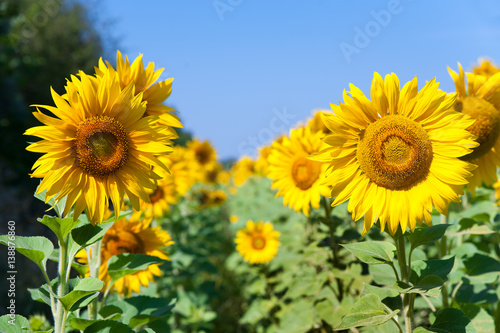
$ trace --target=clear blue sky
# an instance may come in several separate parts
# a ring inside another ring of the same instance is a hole
[[[461,1],[349,1],[315,0],[304,1],[212,0],[183,1],[179,0],[133,1],[105,0],[96,4],[100,20],[113,20],[112,34],[119,39],[120,50],[133,59],[142,52],[145,62],[154,61],[157,67],[166,68],[161,78],[174,77],[173,90],[167,104],[177,109],[186,128],[196,137],[212,141],[221,159],[234,158],[255,152],[252,146],[271,142],[270,136],[287,132],[291,126],[309,117],[315,108],[329,108],[329,103],[337,103],[350,82],[368,92],[374,70],[383,75],[394,71],[403,83],[417,75],[420,87],[435,76],[444,90],[451,91],[455,88],[446,67],[457,68],[457,60],[468,70],[480,57],[487,56],[500,64],[500,2],[495,0]]]

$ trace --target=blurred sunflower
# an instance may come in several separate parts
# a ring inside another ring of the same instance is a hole
[[[101,265],[99,269],[99,279],[105,282],[104,290],[106,290],[110,282],[107,266],[108,261],[112,256],[125,253],[144,254],[157,257],[166,260],[170,260],[166,251],[161,248],[174,244],[174,243],[167,231],[163,230],[159,227],[149,227],[149,223],[140,220],[131,218],[128,222],[126,218],[122,218],[114,223],[112,227],[108,230],[102,240],[101,251]],[[148,288],[149,282],[154,281],[154,276],[161,276],[161,272],[159,268],[159,264],[152,264],[146,269],[123,277],[116,281],[112,288],[122,295],[130,296],[133,291],[139,294],[141,285]],[[83,264],[88,264],[87,254],[84,249],[77,254],[76,258]]]
[[[196,161],[200,167],[204,168],[208,166],[216,161],[217,157],[215,150],[209,142],[207,141],[200,142],[199,140],[195,139],[192,141],[187,143],[187,148],[191,150],[194,155]]]
[[[409,226],[413,232],[416,223],[432,224],[431,214],[433,205],[441,214],[446,214],[450,201],[460,202],[457,192],[461,194],[474,166],[457,158],[468,154],[477,145],[473,137],[466,129],[475,121],[466,115],[453,111],[456,95],[449,96],[439,90],[434,78],[419,91],[416,77],[400,89],[399,79],[395,74],[387,75],[384,80],[375,72],[371,87],[371,102],[355,85],[350,85],[351,91],[343,95],[344,103],[332,105],[333,113],[323,114],[323,120],[332,133],[324,138],[328,147],[313,158],[329,163],[326,183],[332,185],[331,197],[335,198],[332,207],[349,199],[348,209],[356,221],[364,216],[363,235],[367,232],[376,221],[380,219],[381,231],[386,227],[393,236],[400,225],[402,232]]]
[[[255,164],[257,163],[250,158],[245,156],[238,161],[234,164],[231,170],[233,177],[234,184],[237,186],[241,186],[248,178],[255,174]]]
[[[220,206],[221,205],[226,201],[227,197],[226,193],[222,190],[218,190],[202,189],[200,192],[195,194],[202,209],[204,208]]]
[[[188,190],[192,187],[201,176],[199,174],[200,170],[194,157],[186,147],[178,146],[174,146],[172,153],[159,159],[165,163],[170,171],[174,176],[174,182],[179,196],[184,196]]]
[[[488,59],[479,59],[479,64],[475,66],[473,66],[473,73],[477,75],[482,75],[488,77],[489,77],[499,72],[500,72],[500,68],[496,66],[493,62]]]
[[[171,127],[183,128],[183,126],[177,116],[171,113],[175,109],[162,104],[170,95],[173,78],[155,83],[163,72],[163,68],[156,70],[153,62],[150,62],[146,68],[144,68],[141,53],[131,65],[126,55],[124,60],[121,52],[117,50],[116,71],[122,90],[132,82],[135,84],[135,93],[138,94],[142,92],[142,100],[147,102],[145,115],[154,115],[159,117],[158,123],[174,134],[177,134]],[[95,68],[97,77],[102,77],[109,72],[114,73],[115,69],[106,61],[105,64],[101,57],[98,67]]]
[[[298,212],[302,211],[308,217],[311,205],[315,208],[319,208],[321,196],[328,196],[328,186],[322,184],[327,164],[312,160],[308,158],[311,154],[319,152],[323,144],[322,140],[323,132],[312,133],[310,128],[299,128],[291,131],[290,138],[285,137],[279,142],[274,142],[269,157],[268,177],[273,179],[272,188],[278,190],[276,196],[283,196],[284,200],[284,205],[288,206]]]
[[[139,198],[149,201],[148,190],[154,190],[160,176],[151,170],[152,165],[158,168],[167,168],[156,157],[172,151],[172,134],[166,131],[158,131],[155,125],[158,117],[144,116],[147,103],[142,101],[142,93],[135,94],[135,85],[131,83],[122,89],[117,76],[107,72],[99,80],[80,71],[79,78],[73,76],[67,82],[65,99],[52,90],[52,97],[56,106],[37,105],[37,111],[32,114],[45,125],[28,129],[24,134],[39,137],[43,139],[27,147],[28,151],[45,154],[34,163],[32,177],[43,178],[36,193],[47,191],[45,197],[46,202],[53,197],[57,203],[66,196],[64,212],[65,217],[74,205],[73,216],[76,220],[85,208],[90,221],[94,223],[101,223],[109,205],[107,199],[111,199],[117,215],[122,204],[124,192],[128,196],[133,207],[139,209]],[[40,111],[39,107],[50,111],[55,117],[48,116]]]
[[[462,160],[470,162],[478,166],[474,171],[472,176],[469,180],[468,190],[475,194],[475,189],[483,184],[490,187],[497,179],[496,169],[500,164],[500,142],[499,138],[500,130],[500,72],[488,78],[484,76],[467,73],[468,89],[466,89],[465,82],[465,75],[461,66],[459,63],[459,74],[448,68],[449,72],[455,82],[458,98],[454,106],[455,110],[468,115],[476,121],[466,129],[477,137],[478,146],[470,153],[461,157]]]
[[[278,248],[280,244],[279,240],[280,232],[273,230],[273,225],[270,223],[263,223],[262,221],[255,223],[252,221],[248,221],[246,227],[238,232],[236,236],[235,243],[237,244],[236,249],[242,255],[245,260],[250,262],[250,264],[259,264],[268,262],[274,258],[278,251]]]
[[[326,136],[326,134],[330,134],[330,131],[326,126],[323,121],[320,115],[324,112],[329,112],[325,110],[316,110],[313,115],[313,118],[310,119],[307,125],[311,130],[313,132],[319,132],[317,131],[323,132]]]
[[[269,163],[268,159],[269,155],[272,150],[271,146],[265,146],[267,147],[262,147],[259,151],[259,156],[256,162],[254,167],[255,173],[256,174],[260,176],[267,176],[268,169]]]

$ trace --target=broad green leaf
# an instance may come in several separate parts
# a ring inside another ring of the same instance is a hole
[[[362,295],[374,294],[378,296],[382,303],[389,307],[392,310],[402,309],[402,300],[399,292],[393,289],[374,286],[369,284],[364,284],[364,288],[362,292]]]
[[[370,264],[381,264],[390,262],[391,264],[393,258],[396,251],[396,247],[391,243],[385,242],[365,241],[365,242],[346,244],[341,245],[349,251],[360,260],[365,263]]]
[[[411,245],[412,249],[422,245],[432,244],[443,237],[447,228],[451,225],[447,224],[440,224],[427,227],[416,228],[414,232],[410,232],[406,234],[408,239],[410,240]]]
[[[500,261],[497,260],[485,254],[476,253],[472,256],[463,259],[464,264],[468,275],[473,276],[479,275],[492,272],[500,272]]]
[[[46,202],[45,199],[46,190],[43,191],[43,192],[36,194],[36,190],[34,196],[34,197],[51,206],[55,211],[58,216],[62,216],[63,212],[64,212],[64,208],[66,201],[66,196],[61,199],[56,206],[54,198],[52,198]]]
[[[108,272],[113,282],[127,275],[131,274],[147,269],[147,267],[153,264],[157,264],[165,262],[165,260],[158,257],[141,254],[124,253],[118,255],[112,256],[108,261]]]
[[[7,333],[28,333],[30,332],[28,320],[24,317],[16,314],[10,315],[4,315],[0,317],[0,332]]]
[[[454,232],[454,236],[470,234],[471,235],[482,235],[494,233],[495,231],[491,230],[484,222],[479,222],[473,219],[467,218],[465,218],[459,221],[459,223],[460,229],[455,234]]]
[[[397,314],[399,310],[392,311],[383,304],[378,296],[374,294],[368,294],[366,295],[362,295],[349,312],[342,320],[341,325],[336,329],[348,329],[354,327],[379,325],[388,321]]]
[[[495,332],[495,327],[494,318],[483,308],[479,306],[471,304],[464,304],[461,308],[467,318],[471,319],[472,323],[477,331],[479,333],[486,333]]]
[[[0,238],[0,244],[3,244],[9,247],[14,247],[16,251],[25,256],[34,262],[45,272],[46,270],[46,261],[50,256],[54,248],[52,242],[48,239],[44,237],[38,236],[31,237],[15,236],[13,239],[12,236],[2,235]]]
[[[437,260],[426,260],[416,261],[412,263],[412,271],[409,278],[410,282],[414,285],[418,285],[424,277],[432,275],[436,276],[440,278],[444,281],[446,281],[448,275],[451,271],[453,267],[455,257],[451,257],[447,259]]]
[[[40,288],[27,288],[30,293],[33,300],[41,302],[51,306],[50,293],[47,284],[43,284]]]
[[[495,289],[492,285],[488,284],[470,284],[468,278],[463,278],[464,282],[459,288],[456,293],[455,298],[457,302],[462,303],[478,304],[495,303],[499,300]]]
[[[69,318],[68,322],[68,326],[76,330],[83,331],[91,325],[98,322],[102,321],[102,319],[93,320],[81,318],[77,318],[73,317],[74,318]]]
[[[436,314],[436,318],[433,324],[426,330],[416,330],[413,332],[426,332],[449,333],[455,333],[459,332],[468,333],[477,333],[477,331],[474,327],[470,319],[466,317],[462,311],[457,309],[451,308],[446,308],[439,310]]]
[[[82,220],[76,227],[71,230],[70,235],[68,246],[69,257],[72,258],[76,255],[76,253],[82,249],[95,243],[102,239],[109,228],[113,225],[114,217],[103,222],[99,225],[93,225],[86,219],[85,215],[81,215],[80,219]]]
[[[277,333],[300,333],[309,331],[315,323],[314,299],[302,298],[295,301],[285,306],[279,311],[278,316],[280,319],[280,328]]]
[[[81,222],[78,220],[75,221],[73,218],[61,218],[45,215],[42,219],[38,219],[39,222],[45,225],[51,229],[56,235],[59,240],[63,241],[71,230],[77,226]]]
[[[108,320],[104,320],[106,321],[100,321],[93,324],[87,327],[84,331],[84,333],[134,333],[134,331],[128,326],[124,324],[114,321]]]
[[[60,299],[61,302],[66,310],[74,311],[78,308],[86,306],[93,298],[97,297],[99,291],[103,288],[104,284],[101,280],[91,277],[87,277],[83,279],[77,279],[76,285],[73,288],[69,293]]]
[[[413,286],[405,283],[401,281],[396,282],[394,288],[398,290],[402,293],[416,293],[437,298],[439,296],[441,288],[445,282],[440,277],[433,275],[427,275],[421,279],[417,285]]]
[[[175,305],[175,300],[168,301],[162,298],[155,298],[147,296],[135,296],[127,299],[116,301],[111,304],[121,309],[123,314],[122,321],[131,327],[134,328],[141,325],[144,325],[155,320],[162,318],[170,314]]]

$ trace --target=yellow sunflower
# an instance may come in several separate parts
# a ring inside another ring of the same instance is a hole
[[[461,157],[462,160],[468,161],[478,166],[469,180],[468,190],[475,194],[475,188],[480,187],[483,183],[487,186],[491,186],[497,179],[496,169],[500,164],[500,142],[499,138],[500,130],[500,72],[488,78],[484,76],[467,73],[468,89],[466,89],[465,82],[465,75],[461,66],[459,63],[459,74],[448,68],[450,73],[455,83],[458,98],[454,106],[456,110],[468,115],[472,118],[476,120],[467,130],[477,137],[478,146],[471,153]]]
[[[260,176],[267,176],[268,169],[269,163],[268,159],[269,155],[272,150],[271,146],[265,146],[267,147],[262,147],[259,151],[259,156],[256,162],[255,163],[255,168],[254,166],[255,174],[256,174]]]
[[[226,193],[222,190],[219,190],[203,189],[198,193],[196,194],[198,201],[200,205],[200,208],[206,208],[220,206],[226,201],[227,197]]]
[[[487,59],[484,58],[479,60],[479,64],[473,67],[473,73],[477,75],[482,75],[488,77],[489,77],[499,72],[500,72],[500,68],[496,66],[493,62]]]
[[[312,133],[310,128],[299,128],[291,131],[290,138],[284,137],[281,141],[272,143],[272,149],[269,158],[268,177],[273,179],[272,188],[278,190],[276,196],[283,196],[284,200],[284,205],[288,206],[298,212],[302,211],[308,217],[311,205],[315,208],[319,208],[321,196],[328,196],[328,186],[321,183],[327,166],[326,164],[308,159],[311,154],[319,152],[323,144],[321,139],[323,136],[322,132]]]
[[[356,221],[365,216],[363,234],[379,219],[382,232],[386,226],[393,236],[400,225],[403,232],[409,227],[413,231],[417,223],[432,224],[431,215],[433,205],[441,214],[446,214],[450,201],[460,202],[457,192],[461,194],[474,165],[459,159],[477,146],[473,136],[466,130],[475,120],[452,109],[457,95],[447,96],[445,92],[440,91],[434,79],[429,82],[419,91],[416,77],[401,89],[398,77],[394,74],[388,75],[384,79],[376,72],[372,81],[370,101],[355,85],[350,85],[350,93],[344,92],[344,103],[332,105],[333,113],[323,114],[323,120],[332,133],[324,138],[328,147],[313,158],[329,163],[326,182],[332,186],[331,197],[335,198],[332,207],[349,199],[348,209]]]
[[[248,220],[246,228],[239,231],[236,236],[235,243],[237,244],[236,249],[242,255],[245,260],[250,262],[250,264],[259,264],[268,262],[274,258],[278,251],[278,248],[280,244],[279,240],[280,232],[273,230],[273,225],[270,223],[264,223],[260,221],[256,223]]]
[[[155,83],[163,72],[163,68],[156,70],[154,63],[150,62],[146,68],[144,68],[141,53],[131,65],[126,55],[124,60],[121,52],[117,50],[116,71],[122,90],[132,82],[135,84],[135,94],[143,93],[142,100],[147,102],[147,107],[144,115],[154,115],[159,117],[158,123],[175,134],[177,133],[170,127],[183,127],[178,117],[171,113],[175,109],[162,104],[170,95],[173,78],[171,78]],[[114,74],[115,70],[106,60],[105,64],[101,57],[98,67],[95,68],[97,77],[101,77],[110,72]]]
[[[112,256],[125,253],[144,254],[157,257],[166,260],[170,260],[166,251],[161,248],[174,244],[174,243],[167,231],[161,229],[161,227],[149,227],[149,223],[131,217],[129,221],[125,218],[116,221],[113,225],[106,233],[101,244],[101,265],[99,269],[99,279],[106,283],[102,290],[106,290],[110,282],[107,266],[108,261]],[[154,276],[161,276],[161,272],[159,268],[159,264],[152,264],[146,269],[123,277],[116,281],[112,288],[120,294],[130,296],[133,291],[139,294],[141,285],[147,288],[150,282],[154,281]],[[78,261],[84,264],[88,264],[87,254],[85,250],[81,250],[76,257]]]
[[[167,168],[156,157],[172,151],[171,142],[173,135],[166,131],[158,131],[155,125],[157,117],[144,115],[146,108],[146,102],[142,102],[142,93],[136,94],[133,82],[122,89],[117,77],[108,72],[98,79],[79,72],[79,78],[73,75],[67,83],[65,99],[52,90],[55,107],[51,106],[35,105],[51,112],[55,117],[42,113],[39,108],[32,114],[45,125],[31,128],[26,131],[25,135],[37,136],[44,139],[28,146],[26,150],[45,154],[34,163],[32,177],[43,178],[38,188],[37,193],[47,190],[45,198],[46,202],[53,197],[57,203],[66,196],[64,215],[74,206],[74,218],[77,219],[85,207],[90,221],[94,223],[102,223],[104,214],[108,207],[108,198],[112,201],[117,216],[122,203],[124,192],[128,196],[133,207],[139,209],[139,198],[149,201],[148,189],[154,190],[159,176],[151,170],[152,165],[158,168]]]
[[[217,160],[217,156],[215,150],[209,142],[207,141],[200,142],[200,141],[196,139],[187,143],[187,148],[191,150],[194,155],[196,161],[201,168],[205,168]]]
[[[236,186],[240,186],[250,177],[255,174],[255,166],[256,162],[249,157],[245,156],[235,163],[232,168],[231,172],[233,176],[233,181]]]
[[[330,134],[329,130],[323,122],[321,115],[323,112],[327,112],[329,111],[321,110],[316,110],[315,112],[314,110],[313,118],[310,119],[307,125],[311,130],[313,132],[319,132],[317,131],[323,132],[326,136],[326,134]]]
[[[200,171],[199,167],[194,157],[186,147],[178,146],[174,146],[171,154],[164,156],[166,157],[159,160],[163,161],[170,171],[174,176],[174,182],[179,196],[184,196],[188,190],[192,187],[201,176],[199,175]]]

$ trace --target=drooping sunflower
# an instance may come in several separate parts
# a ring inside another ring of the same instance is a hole
[[[488,78],[484,76],[467,73],[468,89],[466,89],[465,82],[465,75],[461,66],[459,63],[459,74],[448,68],[449,72],[455,82],[458,98],[454,106],[455,110],[467,115],[476,120],[467,130],[477,137],[478,146],[470,153],[460,158],[463,160],[468,161],[478,166],[474,171],[472,176],[469,180],[468,190],[475,194],[475,189],[483,184],[490,187],[497,179],[496,169],[500,164],[500,141],[499,137],[500,131],[500,73],[495,74]]]
[[[268,177],[273,179],[272,188],[278,190],[276,196],[283,196],[284,200],[284,205],[288,206],[298,212],[302,211],[308,217],[311,204],[315,209],[319,208],[321,196],[327,196],[329,192],[327,185],[322,184],[322,180],[324,176],[327,165],[321,162],[312,160],[307,157],[313,154],[319,152],[323,144],[321,139],[323,136],[322,132],[318,132],[312,133],[310,129],[306,127],[292,130],[289,138],[285,137],[279,142],[274,142],[269,157]]]
[[[233,176],[233,181],[236,186],[240,186],[245,183],[248,178],[255,174],[255,164],[257,163],[247,156],[244,156],[238,161],[233,165],[231,172]]]
[[[75,75],[67,82],[65,99],[52,90],[52,96],[56,106],[35,105],[38,111],[32,114],[45,125],[31,128],[26,131],[25,135],[37,136],[43,139],[28,146],[26,150],[45,154],[34,163],[32,177],[42,178],[37,194],[46,190],[45,201],[53,197],[57,203],[66,196],[64,215],[74,206],[73,216],[76,220],[85,208],[90,221],[94,223],[100,223],[108,207],[108,198],[112,201],[117,216],[126,192],[134,209],[139,209],[139,198],[149,201],[148,189],[153,191],[160,176],[151,170],[152,166],[159,168],[167,168],[156,157],[172,152],[172,134],[167,131],[160,131],[156,125],[157,116],[145,116],[146,102],[142,102],[142,93],[136,94],[133,82],[122,89],[116,75],[108,72],[100,78],[92,77],[80,71],[78,79]],[[40,108],[48,109],[55,117],[41,113]]]
[[[259,264],[266,263],[273,259],[276,255],[280,244],[279,240],[280,232],[273,230],[273,225],[270,223],[264,223],[260,221],[256,223],[252,221],[248,221],[246,227],[238,232],[236,236],[235,243],[237,244],[236,249],[242,255],[245,260],[250,262],[250,264]]]
[[[147,102],[145,115],[153,115],[158,116],[158,123],[174,134],[176,134],[172,127],[182,128],[183,126],[178,117],[172,113],[175,109],[162,104],[171,94],[173,78],[171,78],[155,83],[163,72],[163,68],[156,70],[153,62],[150,62],[146,68],[144,67],[141,54],[130,64],[128,57],[124,59],[120,51],[117,51],[116,67],[116,71],[122,90],[132,82],[134,85],[136,94],[142,93],[142,100]],[[115,72],[115,70],[107,61],[105,62],[100,58],[98,67],[95,68],[97,77],[102,77],[108,72]]]
[[[167,231],[161,229],[161,227],[149,227],[149,223],[131,217],[130,220],[123,218],[115,222],[111,228],[106,233],[102,240],[101,251],[101,265],[99,269],[99,279],[105,283],[103,290],[106,290],[111,281],[107,267],[108,261],[112,256],[125,253],[144,254],[157,257],[166,260],[170,260],[166,251],[161,248],[174,244],[174,243]],[[149,282],[153,282],[155,276],[161,276],[161,272],[158,264],[152,264],[146,269],[123,277],[116,281],[112,288],[121,295],[131,296],[132,291],[139,293],[141,285],[148,288]],[[84,249],[78,253],[76,257],[78,261],[84,264],[88,264],[87,254]]]
[[[344,102],[332,106],[333,113],[323,114],[323,120],[332,133],[324,138],[328,147],[312,158],[329,163],[325,182],[332,186],[331,197],[335,198],[332,207],[349,200],[348,210],[356,221],[364,216],[363,235],[379,219],[382,232],[386,226],[393,236],[400,225],[403,232],[409,227],[413,231],[417,223],[432,224],[431,215],[433,205],[441,214],[446,214],[450,201],[460,202],[457,193],[461,194],[474,165],[459,159],[477,146],[473,136],[466,130],[475,120],[452,109],[457,95],[447,96],[445,92],[439,90],[434,78],[419,91],[416,77],[401,88],[396,74],[386,75],[385,80],[376,72],[371,84],[371,101],[355,85],[350,85],[351,91],[343,96]]]
[[[479,60],[479,64],[474,66],[473,67],[473,73],[477,75],[482,75],[488,77],[489,77],[499,72],[500,72],[500,68],[494,64],[491,60],[484,58],[483,58]]]

